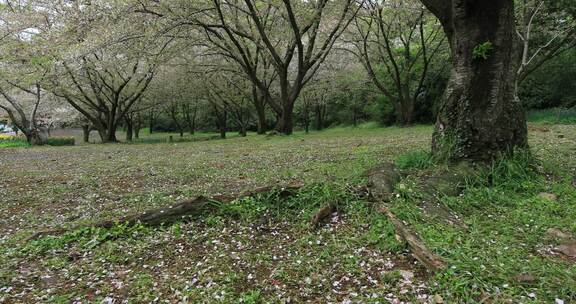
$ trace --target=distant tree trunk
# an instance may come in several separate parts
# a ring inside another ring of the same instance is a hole
[[[133,140],[133,122],[131,118],[127,118],[125,119],[126,127],[126,141],[128,142],[132,142]]]
[[[224,111],[219,117],[218,126],[219,124],[220,136],[223,139],[227,138],[226,137],[227,125],[227,112]]]
[[[148,123],[149,127],[149,134],[153,134],[153,130],[155,125],[155,116],[153,108],[149,113],[149,119]]]
[[[310,105],[307,103],[304,104],[303,113],[303,121],[306,135],[307,134],[309,133],[310,119],[310,109],[309,111]]]
[[[89,138],[90,136],[91,126],[86,124],[82,126],[83,134],[83,142],[85,143],[89,143]]]
[[[452,52],[452,74],[444,98],[441,104],[433,137],[433,152],[450,151],[450,157],[454,160],[489,160],[513,152],[514,148],[527,146],[527,126],[524,112],[515,92],[517,55],[515,48],[516,35],[515,31],[514,0],[489,0],[481,1],[459,0],[421,0],[441,21],[450,43]]]
[[[315,106],[315,129],[318,131],[323,130],[324,126],[325,106],[318,104],[316,105]]]
[[[199,107],[195,106],[193,112],[193,114],[190,121],[189,127],[190,135],[194,135],[195,133],[196,126],[196,122],[197,116],[198,108]]]
[[[141,119],[140,114],[136,114],[136,118],[133,123],[134,135],[135,139],[139,139],[140,138],[139,133],[140,135],[141,125]]]
[[[226,137],[227,125],[227,113],[225,109],[220,109],[215,105],[213,105],[214,113],[217,119],[216,118],[216,123],[220,133],[220,137],[223,139],[227,138]]]
[[[256,110],[258,123],[257,128],[257,134],[261,135],[266,133],[266,110],[265,108],[266,104],[264,94],[261,94],[258,89],[254,85],[253,87],[253,91],[252,93],[254,106]]]

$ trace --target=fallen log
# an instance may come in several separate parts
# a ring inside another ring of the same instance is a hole
[[[400,220],[388,209],[384,207],[380,207],[380,212],[386,215],[394,227],[397,236],[400,240],[405,242],[410,248],[413,256],[425,266],[429,271],[440,271],[446,269],[446,264],[442,258],[428,249],[420,237],[410,230],[409,227]]]
[[[216,211],[219,205],[229,203],[233,201],[245,198],[252,197],[262,194],[276,194],[280,199],[284,199],[295,194],[299,190],[304,186],[301,184],[295,184],[286,186],[269,186],[263,187],[233,195],[222,195],[211,197],[199,196],[195,198],[182,201],[173,205],[149,210],[140,213],[127,216],[114,220],[108,220],[90,225],[82,226],[78,226],[68,229],[62,228],[51,230],[40,231],[28,238],[27,240],[34,240],[43,237],[60,235],[70,231],[88,227],[103,228],[110,228],[119,224],[130,225],[141,224],[147,226],[157,226],[171,224],[187,218],[197,216]]]

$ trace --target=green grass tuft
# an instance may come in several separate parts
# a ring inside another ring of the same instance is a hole
[[[431,167],[434,163],[432,155],[428,152],[420,150],[398,156],[395,161],[396,166],[401,169],[405,170],[410,169],[425,169]]]

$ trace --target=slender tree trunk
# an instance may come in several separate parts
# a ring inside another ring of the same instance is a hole
[[[152,109],[149,114],[149,134],[153,134],[153,130],[155,125],[155,119],[154,114]]]
[[[440,19],[451,44],[452,56],[452,71],[450,80],[440,107],[432,143],[434,153],[448,153],[452,160],[489,160],[514,151],[514,147],[527,147],[527,126],[524,112],[516,94],[516,64],[514,2],[510,0],[486,0],[482,1],[454,0],[448,5],[442,2],[424,1]]]
[[[309,105],[307,103],[304,107],[304,121],[305,133],[307,134],[309,133],[310,117]]]
[[[324,119],[325,111],[324,106],[320,105],[316,105],[315,108],[315,128],[318,132],[319,131],[324,129]]]
[[[199,107],[195,106],[193,112],[193,113],[189,121],[189,127],[190,135],[194,135],[195,133],[198,108]]]

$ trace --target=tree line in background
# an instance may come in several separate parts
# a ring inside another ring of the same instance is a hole
[[[264,133],[271,130],[290,135],[295,129],[318,130],[335,125],[355,125],[367,121],[403,125],[437,122],[436,134],[443,133],[444,128],[480,133],[488,118],[482,118],[484,112],[503,112],[502,121],[518,120],[518,124],[508,126],[512,131],[521,128],[523,114],[515,114],[520,107],[511,108],[517,94],[526,109],[576,106],[576,18],[576,10],[569,0],[489,1],[476,7],[466,1],[367,0],[309,1],[291,0],[176,0],[76,1],[56,0],[0,0],[0,118],[8,119],[33,143],[41,144],[52,127],[82,127],[86,133],[95,130],[103,142],[117,142],[116,131],[124,127],[129,142],[144,128],[154,131],[176,131],[182,135],[200,130],[219,131],[224,138],[227,131]],[[462,114],[470,117],[468,126],[461,119]],[[478,106],[480,98],[490,105]],[[460,5],[467,9],[453,10]],[[446,5],[456,1],[459,5]]]

